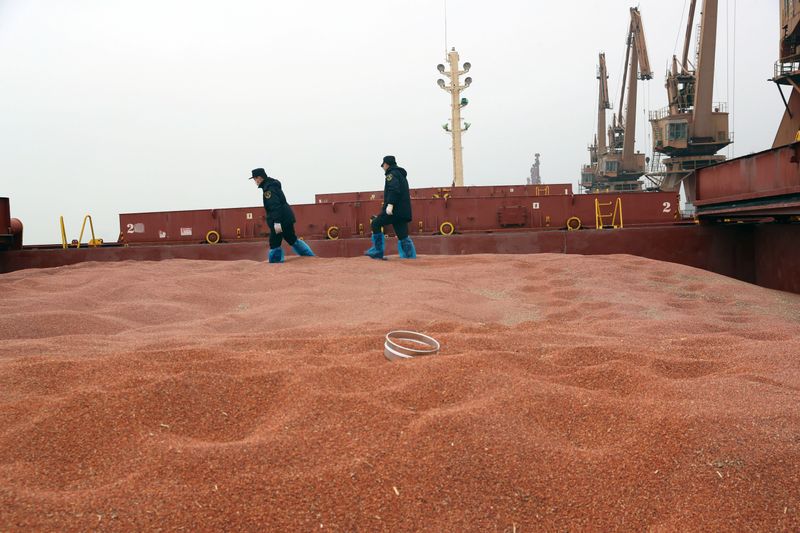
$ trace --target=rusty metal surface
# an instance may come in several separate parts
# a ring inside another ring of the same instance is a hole
[[[697,194],[695,203],[699,215],[707,214],[742,213],[751,211],[755,214],[767,214],[771,212],[790,214],[800,214],[800,142],[760,152],[697,170]]]
[[[755,276],[753,282],[760,286],[796,293],[800,293],[800,224],[769,224],[756,227],[754,240]]]
[[[736,224],[732,225],[686,225],[628,228],[613,230],[587,230],[575,231],[553,230],[466,234],[447,236],[415,236],[415,244],[420,255],[457,255],[481,253],[503,254],[564,253],[592,255],[599,254],[628,254],[697,267],[767,287],[800,293],[800,224]],[[70,249],[32,249],[0,252],[0,273],[29,268],[45,268],[90,261],[189,259],[266,261],[267,245],[265,239],[224,244],[149,245]],[[335,240],[313,240],[308,242],[317,255],[323,257],[360,257],[370,244],[367,237]],[[396,254],[397,239],[387,241],[387,254]]]

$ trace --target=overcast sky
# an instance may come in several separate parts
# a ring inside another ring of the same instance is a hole
[[[91,213],[98,236],[114,242],[119,232],[119,213],[252,206],[261,204],[249,170],[261,166],[281,180],[290,203],[311,203],[315,193],[382,188],[381,156],[392,153],[408,171],[411,187],[448,186],[453,178],[449,136],[440,128],[450,117],[449,96],[437,87],[437,64],[445,60],[445,45],[458,49],[462,60],[471,62],[473,85],[462,94],[470,100],[462,115],[472,126],[463,138],[466,185],[524,183],[536,152],[541,153],[541,174],[545,182],[576,184],[596,127],[597,52],[606,52],[614,108],[618,107],[621,71],[631,2],[619,0],[557,2],[522,0],[448,0],[446,42],[444,0],[328,0],[298,1],[248,0],[0,0],[0,196],[10,196],[12,215],[25,224],[25,244],[60,242],[58,216],[64,214],[69,238],[77,238],[83,214]],[[719,0],[715,101],[728,101],[735,143],[725,154],[733,157],[770,148],[784,106],[770,78],[778,54],[778,0]],[[636,149],[650,153],[651,136],[645,110],[666,107],[664,75],[673,52],[680,56],[688,1],[680,0],[641,0],[639,4],[655,78],[640,84]]]

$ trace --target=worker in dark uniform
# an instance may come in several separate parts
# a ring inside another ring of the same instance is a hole
[[[270,263],[282,263],[284,259],[284,253],[281,247],[282,239],[286,241],[299,256],[314,256],[313,252],[305,242],[297,238],[294,229],[295,218],[292,209],[287,202],[279,181],[268,176],[263,168],[257,168],[252,171],[251,178],[263,192],[263,204],[266,211],[266,220],[270,230],[268,259]]]
[[[385,252],[385,237],[382,231],[383,226],[392,225],[398,239],[398,250],[400,258],[411,259],[416,258],[416,253],[414,245],[408,234],[408,224],[412,219],[411,203],[408,183],[406,178],[407,174],[405,169],[398,167],[394,156],[384,156],[381,166],[385,174],[383,205],[380,213],[372,219],[372,246],[364,254],[376,259],[383,259]]]

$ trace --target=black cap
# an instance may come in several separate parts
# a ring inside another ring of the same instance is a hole
[[[257,177],[267,178],[267,174],[263,168],[257,168],[252,170],[252,176],[248,179],[253,179]]]
[[[390,166],[397,166],[395,156],[389,155],[385,156],[384,155],[381,165],[382,168],[383,164],[387,164]]]

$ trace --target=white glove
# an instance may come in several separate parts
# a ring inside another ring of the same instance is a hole
[[[282,231],[282,227],[280,223],[279,222],[275,222],[277,223],[274,223],[274,230],[276,234],[280,234]]]
[[[386,214],[390,216],[392,215],[393,211],[393,204],[387,204],[386,209]]]

